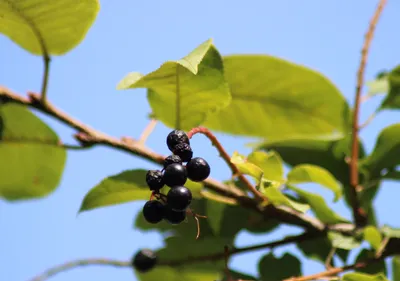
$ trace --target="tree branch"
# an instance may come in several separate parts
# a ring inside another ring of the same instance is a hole
[[[122,261],[107,259],[101,259],[96,258],[92,259],[84,259],[68,262],[51,268],[39,275],[30,280],[31,281],[43,281],[59,273],[72,269],[79,267],[93,265],[104,265],[118,267],[130,267],[131,263],[128,261]]]
[[[43,104],[38,94],[30,92],[27,98],[14,93],[8,89],[0,86],[0,99],[4,102],[12,102],[36,109],[58,120],[68,126],[75,129],[79,132],[75,136],[78,141],[84,146],[103,145],[117,149],[148,160],[161,165],[166,157],[157,153],[135,140],[120,139],[107,135],[100,131],[94,129],[80,121],[70,116],[59,109],[49,102]],[[298,212],[287,207],[283,206],[276,207],[270,204],[264,208],[260,207],[257,201],[247,196],[244,192],[237,188],[226,185],[212,178],[207,178],[203,183],[205,187],[216,192],[221,195],[234,199],[244,207],[254,210],[263,215],[266,220],[273,218],[280,220],[281,222],[302,227],[308,230],[315,230],[320,231],[325,230],[327,226],[317,219]],[[352,224],[338,226],[334,231],[343,232],[348,232],[348,229],[353,229]]]
[[[361,53],[361,59],[357,75],[357,83],[355,97],[353,117],[351,151],[350,172],[350,183],[351,187],[349,192],[350,194],[350,199],[353,211],[354,220],[357,226],[363,226],[366,222],[366,215],[364,210],[360,206],[358,200],[357,189],[359,184],[358,171],[359,147],[358,133],[359,131],[359,117],[362,89],[364,82],[364,76],[369,50],[377,23],[384,8],[387,1],[385,0],[380,0],[375,12],[370,22],[365,38]]]

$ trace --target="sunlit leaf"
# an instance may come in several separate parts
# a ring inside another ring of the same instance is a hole
[[[400,281],[400,256],[398,255],[399,256],[394,256],[392,260],[392,275],[393,281]]]
[[[275,181],[281,181],[284,179],[284,175],[283,162],[280,156],[276,153],[272,151],[268,152],[260,151],[254,151],[248,155],[247,160],[262,169],[264,178]]]
[[[334,247],[340,249],[351,250],[360,246],[361,244],[362,243],[352,236],[346,236],[337,232],[328,232],[328,237]]]
[[[48,195],[56,189],[60,182],[62,175],[66,159],[66,150],[60,146],[60,141],[55,132],[26,108],[15,104],[1,104],[0,107],[0,176],[0,196],[10,201],[21,200],[44,197]]]
[[[347,273],[343,275],[341,280],[344,281],[390,281],[384,276],[386,275],[380,274],[374,275],[359,273]]]
[[[369,242],[372,247],[376,250],[380,247],[382,240],[382,236],[376,227],[372,226],[366,226],[363,231],[364,239]]]
[[[231,102],[231,97],[228,84],[226,82],[224,76],[222,59],[220,55],[210,39],[200,45],[184,58],[176,61],[167,61],[158,69],[146,75],[135,72],[130,73],[123,78],[118,84],[117,89],[148,88],[148,99],[154,116],[170,127],[179,128],[184,130],[188,130],[199,125],[205,121],[207,117],[226,107]]]
[[[230,86],[232,97],[230,105],[217,114],[209,117],[205,124],[209,128],[219,131],[239,135],[266,137],[270,139],[287,139],[302,136],[341,135],[349,130],[348,116],[350,111],[346,100],[335,86],[325,77],[317,72],[300,65],[278,58],[266,55],[233,55],[224,57],[225,76]]]
[[[37,55],[42,55],[44,47],[49,55],[60,55],[64,54],[78,45],[83,39],[96,18],[100,7],[98,0],[87,0],[83,1],[79,0],[22,0],[16,1],[4,0],[0,0],[0,33],[4,34],[21,47],[30,52]]]
[[[399,65],[390,72],[387,77],[388,87],[389,88],[386,92],[388,93],[384,100],[382,102],[379,109],[381,110],[388,109],[399,109],[400,107],[400,65]]]
[[[277,188],[273,186],[269,187],[265,188],[264,187],[263,192],[271,203],[276,206],[278,206],[282,205],[290,207],[298,211],[303,213],[310,209],[310,206],[306,204],[299,203],[292,200],[285,195]]]
[[[259,181],[263,175],[263,171],[261,168],[247,160],[244,156],[235,151],[232,156],[231,158],[231,162],[236,165],[240,172],[244,174],[249,175],[253,177]]]
[[[399,238],[400,240],[400,228],[394,228],[387,225],[384,225],[381,230],[383,234],[387,237],[392,238]]]

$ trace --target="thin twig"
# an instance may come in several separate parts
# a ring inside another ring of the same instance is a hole
[[[377,250],[375,256],[375,258],[380,258],[382,255],[390,239],[391,238],[387,236],[385,237],[384,237],[381,243],[381,244]]]
[[[72,269],[79,267],[93,265],[100,265],[105,266],[103,265],[118,267],[130,267],[131,265],[132,264],[128,261],[122,261],[107,259],[101,259],[95,258],[93,259],[84,259],[68,262],[51,268],[30,280],[31,281],[43,281],[59,273]]]
[[[206,136],[212,143],[216,148],[220,154],[220,155],[228,165],[231,169],[233,174],[238,175],[239,181],[240,179],[243,183],[254,195],[257,198],[261,201],[267,201],[267,198],[254,187],[251,183],[239,170],[235,164],[231,162],[231,158],[213,133],[206,128],[202,127],[198,127],[191,130],[187,133],[188,137],[191,138],[196,134],[200,133]]]
[[[332,267],[331,263],[334,255],[336,251],[336,248],[334,247],[332,247],[326,258],[325,263],[325,268],[328,269],[332,268]]]
[[[352,134],[351,156],[350,169],[350,199],[353,211],[354,220],[357,226],[360,226],[364,224],[366,220],[366,216],[365,211],[362,210],[358,201],[357,191],[356,190],[359,184],[358,171],[359,145],[358,137],[359,125],[358,126],[361,98],[361,94],[364,81],[364,74],[368,56],[369,48],[371,44],[376,26],[380,16],[387,1],[385,0],[380,0],[376,10],[370,22],[365,38],[361,53],[361,59],[357,75],[357,83],[355,97],[355,102],[353,115]]]
[[[47,92],[49,75],[51,58],[50,57],[47,52],[46,48],[43,48],[44,54],[43,52],[44,70],[42,82],[41,93],[41,98],[43,103],[46,103],[47,99]]]
[[[367,126],[373,121],[376,116],[376,112],[375,112],[371,114],[364,123],[358,126],[359,130],[358,128],[359,131],[366,127]]]
[[[143,131],[139,139],[139,143],[143,144],[144,145],[146,141],[151,134],[155,128],[157,124],[158,120],[152,118],[146,127]]]
[[[176,66],[176,117],[175,128],[179,130],[181,126],[180,117],[181,119],[180,102],[181,104],[180,89],[180,76],[179,69],[180,71],[180,66],[178,63]]]
[[[162,164],[166,156],[157,153],[135,140],[119,139],[108,135],[89,126],[67,114],[49,102],[41,103],[40,95],[33,93],[28,93],[28,98],[22,96],[14,93],[9,89],[0,86],[0,98],[4,103],[11,102],[37,109],[43,113],[49,115],[79,132],[74,137],[84,146],[103,145],[109,147],[146,159],[154,163]],[[242,206],[255,211],[263,215],[266,220],[273,218],[285,223],[302,227],[308,230],[324,230],[327,226],[317,219],[305,214],[299,213],[287,207],[283,206],[274,207],[271,205],[261,208],[255,200],[249,197],[241,190],[233,186],[229,186],[211,178],[209,178],[202,182],[208,189],[214,191],[220,195],[234,199]],[[355,227],[351,224],[337,226],[334,231],[346,233]],[[334,225],[328,227],[336,227]]]
[[[227,281],[233,281],[232,277],[230,273],[229,267],[228,266],[230,254],[229,252],[229,248],[226,244],[224,247],[224,262],[225,260],[224,268],[225,274]]]

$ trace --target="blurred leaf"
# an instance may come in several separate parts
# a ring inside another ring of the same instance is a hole
[[[296,202],[292,200],[285,195],[277,188],[273,186],[271,186],[267,188],[264,188],[262,192],[265,194],[268,199],[274,206],[278,206],[282,205],[290,207],[300,212],[305,213],[310,207],[309,205]]]
[[[0,122],[1,126],[0,139],[0,197],[10,201],[21,200],[45,197],[55,190],[60,183],[65,164],[67,154],[65,149],[59,146],[60,141],[55,132],[25,107],[14,104],[0,104]]]
[[[176,267],[163,266],[159,266],[148,272],[142,273],[135,271],[138,280],[143,281],[174,281],[178,280],[191,281],[217,280],[222,277],[221,270],[217,271],[217,269],[213,270],[212,269],[208,270],[199,269],[197,265],[190,265],[186,266]]]
[[[400,107],[400,65],[399,65],[390,72],[387,77],[388,84],[388,93],[385,98],[382,102],[380,106],[379,110],[390,109],[399,109]]]
[[[232,97],[232,101],[229,106],[217,114],[209,117],[204,125],[211,129],[230,134],[263,137],[270,139],[287,139],[302,136],[341,135],[349,130],[348,118],[350,111],[346,100],[336,87],[325,77],[317,72],[300,65],[275,57],[264,55],[233,55],[224,57],[225,76],[230,86]]]
[[[165,63],[157,70],[146,75],[135,72],[130,73],[123,78],[118,84],[117,89],[148,88],[148,99],[153,112],[157,118],[170,127],[179,128],[184,130],[188,130],[199,125],[205,121],[208,116],[216,113],[227,106],[231,102],[231,97],[229,87],[224,78],[222,58],[210,39],[200,45],[184,58],[176,61],[169,61]]]
[[[372,226],[366,226],[363,231],[364,238],[367,242],[368,241],[372,248],[373,248],[376,250],[380,247],[382,240],[382,236],[376,227]]]
[[[388,79],[387,75],[383,75],[382,77],[379,77],[374,80],[370,81],[369,80],[366,84],[368,88],[368,96],[374,96],[380,94],[385,94],[389,92],[389,86]]]
[[[335,196],[334,201],[336,201],[341,198],[342,194],[341,188],[332,174],[327,170],[321,167],[314,165],[307,164],[303,164],[294,167],[288,174],[288,179],[289,183],[293,184],[304,183],[317,183],[322,186],[327,188],[333,192]]]
[[[354,273],[348,273],[343,275],[341,279],[343,281],[390,281],[382,274],[373,275],[358,273]]]
[[[229,270],[230,274],[232,278],[232,279],[236,280],[240,279],[241,280],[256,280],[258,279],[253,276],[249,275],[236,271],[232,270]],[[221,281],[229,281],[225,275]]]
[[[364,273],[369,274],[377,274],[381,273],[386,275],[387,274],[386,265],[384,260],[381,260],[370,264],[366,267],[357,269],[355,271]],[[366,249],[362,249],[360,253],[358,255],[356,259],[356,263],[359,262],[374,258],[375,254],[375,252],[371,250]]]
[[[206,205],[207,211],[206,215],[209,223],[215,235],[219,235],[220,231],[221,224],[221,220],[223,219],[225,207],[226,207],[226,204],[225,204],[211,200],[207,200]]]
[[[270,253],[261,258],[258,267],[259,271],[261,280],[266,281],[279,281],[288,278],[297,276],[301,276],[302,272],[301,271],[301,264],[297,257],[294,256],[289,253],[285,253],[282,257],[279,258]]]
[[[284,177],[283,161],[278,154],[272,151],[268,152],[260,151],[254,151],[248,156],[247,160],[262,169],[265,178],[269,180],[278,181],[283,181]]]
[[[232,156],[231,158],[231,162],[236,165],[240,172],[244,174],[249,175],[253,177],[258,181],[260,181],[263,175],[263,171],[261,168],[254,164],[250,162],[242,155],[235,151]]]
[[[357,240],[357,239],[351,236],[346,236],[342,234],[335,232],[328,232],[328,237],[334,247],[340,249],[351,250],[360,246],[361,242]]]
[[[399,164],[400,164],[400,159],[398,156],[400,153],[400,123],[399,123],[389,126],[382,130],[378,137],[374,148],[372,153],[367,157],[362,160],[360,164],[362,168],[366,170],[370,173],[371,179],[377,179],[381,177],[381,174],[384,169],[389,169]]]
[[[383,226],[381,230],[383,234],[387,237],[392,238],[399,238],[400,240],[400,228],[393,228],[389,226],[385,225],[386,226]]]
[[[336,213],[327,205],[323,197],[319,195],[307,192],[299,188],[292,185],[287,185],[287,187],[297,193],[301,200],[310,206],[312,210],[315,214],[318,219],[327,224],[332,224],[344,222],[349,222],[347,220]]]
[[[400,281],[400,256],[394,256],[392,260],[392,275],[393,281]]]
[[[328,256],[331,250],[332,246],[329,240],[325,237],[320,237],[310,240],[303,241],[296,243],[297,247],[302,251],[304,255],[313,260],[324,262]]]
[[[84,1],[76,0],[65,0],[61,1],[47,0],[22,0],[16,1],[4,0],[0,0],[0,9],[1,13],[0,20],[0,33],[4,34],[21,47],[33,54],[38,55],[42,55],[42,44],[49,55],[61,55],[66,53],[78,45],[83,39],[96,18],[100,8],[98,0],[88,0]]]

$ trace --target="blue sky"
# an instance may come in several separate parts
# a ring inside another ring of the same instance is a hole
[[[274,55],[307,66],[323,73],[332,80],[352,104],[361,47],[368,22],[378,1],[355,0],[351,1],[326,0],[292,1],[217,1],[205,0],[200,2],[151,0],[145,1],[121,0],[117,1],[102,1],[98,17],[83,43],[67,54],[53,59],[48,94],[50,100],[68,113],[111,135],[138,137],[147,122],[146,116],[150,111],[144,90],[120,91],[115,90],[117,82],[130,71],[149,72],[159,67],[164,61],[183,57],[195,47],[209,38],[213,38],[216,46],[223,55],[253,53]],[[103,257],[129,259],[134,251],[144,247],[156,248],[162,245],[158,233],[143,233],[132,229],[132,221],[144,202],[136,202],[92,211],[76,216],[81,202],[86,192],[105,177],[127,169],[156,167],[148,162],[107,148],[98,147],[90,150],[69,152],[66,168],[59,188],[46,199],[15,203],[0,201],[0,280],[24,281],[52,266],[73,259],[91,257]],[[42,60],[29,54],[2,35],[0,41],[0,83],[20,93],[41,88]],[[367,81],[383,69],[391,69],[400,62],[400,39],[393,27],[397,26],[400,2],[390,0],[377,29],[366,72]],[[77,269],[54,277],[53,281],[82,280],[135,280],[130,270],[105,267],[90,267]],[[400,227],[396,214],[400,192],[395,182],[385,182],[382,187],[375,202],[380,222]],[[368,152],[372,149],[376,135],[383,128],[400,120],[399,112],[385,112],[377,117],[362,133]],[[223,180],[229,176],[229,172],[208,142],[201,136],[192,141],[214,168],[211,176]],[[298,233],[297,229],[282,227],[277,233],[265,235],[240,234],[237,241],[238,246],[278,239],[289,232]],[[231,267],[255,274],[258,260],[267,251],[236,256]],[[164,154],[168,153],[164,141],[169,129],[159,124],[147,143],[153,149]],[[250,140],[217,135],[231,154],[235,149],[246,154],[250,151],[242,145]],[[65,141],[72,141],[72,131],[53,120],[45,118]],[[363,105],[361,117],[363,121],[381,101],[376,98]],[[307,274],[322,270],[322,266],[314,262],[303,263],[303,272]],[[350,212],[339,203],[334,207],[346,217]],[[290,249],[301,256],[294,246],[276,250],[277,255]]]

